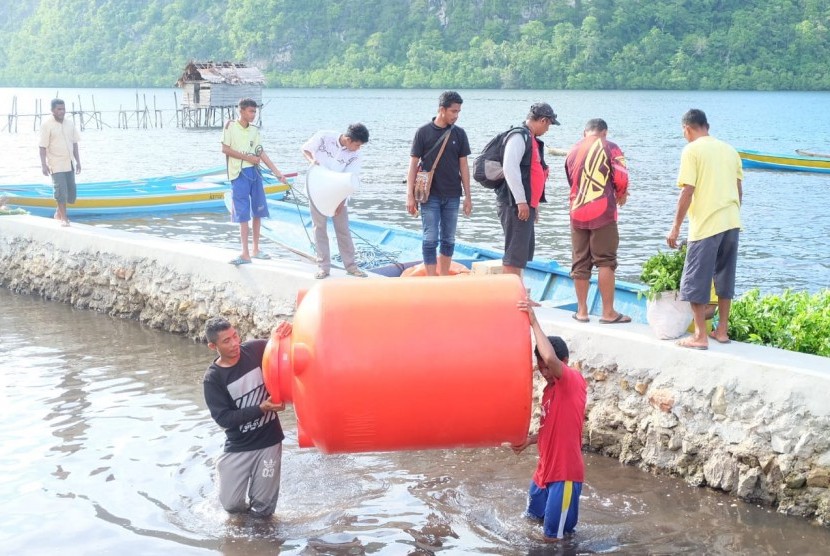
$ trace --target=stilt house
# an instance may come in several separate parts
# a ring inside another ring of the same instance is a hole
[[[183,126],[202,126],[221,125],[224,118],[232,119],[240,98],[251,98],[262,105],[262,90],[265,83],[264,74],[257,68],[248,66],[244,63],[226,62],[204,62],[190,61],[175,85],[183,90],[183,96],[181,108]]]

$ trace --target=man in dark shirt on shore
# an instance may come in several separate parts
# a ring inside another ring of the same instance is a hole
[[[435,170],[428,199],[420,204],[423,229],[423,258],[428,276],[448,275],[454,251],[459,206],[466,216],[470,216],[472,209],[469,168],[467,158],[471,151],[466,133],[462,128],[455,125],[460,113],[463,100],[457,92],[447,91],[440,95],[438,113],[432,121],[419,128],[413,140],[407,182],[407,211],[414,217],[419,208],[415,198],[415,178],[420,166],[427,170]],[[439,148],[444,142],[447,133],[448,137],[443,151]],[[463,192],[464,197],[463,206],[460,201]]]
[[[282,443],[284,436],[277,413],[284,409],[284,404],[275,404],[271,400],[265,386],[262,370],[262,359],[267,340],[252,340],[241,343],[236,329],[223,317],[214,317],[207,321],[205,331],[209,348],[219,354],[203,376],[204,396],[212,417],[225,431],[224,453],[217,459],[219,498],[224,509],[231,513],[249,512],[258,517],[269,517],[274,513],[279,495]],[[276,328],[277,336],[282,337],[291,333],[291,324],[283,321]]]

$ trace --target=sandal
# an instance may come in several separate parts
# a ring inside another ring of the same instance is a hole
[[[676,345],[679,347],[697,350],[707,350],[708,346],[703,345],[699,345],[691,343],[693,338],[688,337],[683,339],[676,342]]]
[[[600,324],[612,324],[625,323],[629,323],[633,320],[630,317],[619,312],[614,319],[599,319]]]
[[[315,279],[324,279],[328,277],[329,276],[329,272],[321,270],[320,270],[314,275]]]
[[[237,266],[247,264],[251,264],[252,261],[248,259],[245,259],[240,256],[230,261],[230,264]]]

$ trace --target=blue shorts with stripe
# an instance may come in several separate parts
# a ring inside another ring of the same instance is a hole
[[[578,519],[579,499],[582,487],[582,482],[563,481],[548,483],[545,488],[540,488],[532,481],[530,486],[527,513],[530,517],[543,520],[544,536],[551,538],[561,538],[566,533],[572,533],[575,529]]]

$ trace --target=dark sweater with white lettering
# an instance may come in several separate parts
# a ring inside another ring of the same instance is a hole
[[[212,417],[225,431],[227,437],[224,448],[226,452],[245,452],[269,447],[281,442],[285,438],[276,412],[263,413],[259,406],[269,395],[265,387],[261,365],[263,353],[267,342],[263,340],[252,340],[241,344],[239,361],[232,367],[219,367],[215,360],[205,373],[203,382],[205,399]]]

